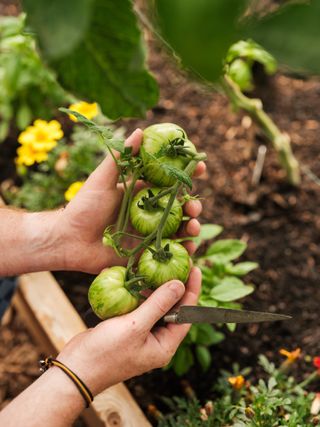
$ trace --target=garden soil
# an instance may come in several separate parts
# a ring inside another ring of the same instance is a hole
[[[174,122],[183,127],[199,150],[208,153],[207,175],[194,184],[194,193],[202,196],[203,210],[200,219],[202,223],[216,223],[224,226],[223,238],[238,238],[247,242],[248,249],[242,259],[259,262],[260,267],[245,279],[256,286],[255,292],[243,301],[245,308],[290,314],[294,320],[281,323],[240,325],[234,334],[226,331],[227,339],[212,349],[213,366],[206,374],[198,367],[185,376],[200,399],[208,398],[220,368],[230,369],[235,361],[242,367],[256,364],[258,354],[263,354],[276,362],[280,362],[279,348],[292,350],[300,346],[304,356],[295,369],[300,378],[313,367],[305,356],[320,355],[320,329],[319,325],[320,297],[320,186],[311,177],[310,171],[320,177],[320,81],[313,79],[306,80],[280,74],[268,80],[262,79],[255,94],[262,99],[266,110],[281,129],[290,135],[294,152],[302,167],[302,184],[297,190],[286,184],[284,173],[279,166],[276,155],[257,127],[244,114],[234,112],[223,95],[208,90],[196,82],[191,83],[182,72],[178,71],[167,55],[151,37],[149,43],[151,50],[149,63],[160,85],[160,99],[158,105],[149,112],[144,120],[127,120],[119,123],[126,127],[128,133],[137,127],[143,128],[153,123]],[[14,315],[14,320],[0,329],[0,401],[6,403],[36,377],[34,368],[38,355],[21,323]],[[131,392],[145,411],[150,403],[162,408],[161,397],[182,393],[181,381],[171,372],[164,373],[158,370],[127,382]],[[87,288],[92,280],[90,275],[60,272],[56,276],[80,313],[84,313],[87,306]],[[10,138],[0,146],[0,180],[14,176],[14,167],[7,166],[14,156],[16,136],[13,132]],[[252,187],[251,180],[260,144],[267,144],[267,154],[260,184]],[[259,369],[254,369],[253,376],[260,375]]]

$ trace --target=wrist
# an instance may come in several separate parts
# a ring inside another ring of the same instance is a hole
[[[25,252],[25,264],[23,272],[28,272],[63,269],[64,265],[64,253],[62,249],[62,237],[59,231],[59,221],[61,211],[47,211],[49,212],[24,213],[21,232],[24,233],[24,241],[26,245]]]

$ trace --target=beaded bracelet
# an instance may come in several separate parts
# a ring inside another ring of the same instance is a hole
[[[85,401],[87,409],[94,398],[90,390],[77,375],[61,362],[49,356],[45,359],[39,361],[40,367],[40,371],[43,372],[47,371],[50,367],[55,366],[59,368],[71,379],[78,389]]]

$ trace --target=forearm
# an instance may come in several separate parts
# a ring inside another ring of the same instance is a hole
[[[35,213],[30,213],[19,210],[0,208],[0,275],[6,276],[50,269],[62,269],[64,265],[63,253],[60,249],[61,245],[58,229],[59,213],[58,211]]]
[[[58,367],[52,367],[7,406],[0,414],[0,425],[8,427],[44,427],[70,427],[85,407],[84,400],[74,384]]]

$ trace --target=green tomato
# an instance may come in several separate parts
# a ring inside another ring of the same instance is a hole
[[[148,204],[148,200],[159,193],[162,189],[153,187],[141,190],[134,198],[130,207],[130,215],[131,223],[138,232],[145,236],[151,234],[159,225],[165,209],[168,203],[170,197],[170,193],[158,199],[155,206],[151,206]],[[163,231],[163,237],[168,237],[176,233],[180,225],[183,215],[183,211],[179,201],[175,199],[165,224]]]
[[[132,295],[124,286],[126,278],[126,268],[119,266],[104,269],[95,279],[92,283],[89,289],[88,296],[89,302],[95,314],[100,318],[104,320],[113,317],[128,313],[135,309],[138,305],[139,299]]]
[[[154,258],[153,254],[148,248],[143,252],[139,260],[138,267],[138,274],[145,277],[144,281],[152,287],[158,287],[168,281],[175,279],[179,280],[185,283],[188,278],[190,270],[190,258],[186,249],[181,244],[165,238],[161,243],[161,247],[164,248],[168,245],[169,252],[172,254],[171,258],[164,261],[160,261]],[[155,250],[155,246],[151,244],[151,249]]]
[[[179,141],[182,146],[195,154],[197,153],[195,146],[191,142],[182,128],[172,123],[163,123],[150,126],[145,129],[143,133],[143,141],[140,150],[141,157],[143,162],[143,169],[146,180],[159,187],[164,187],[173,185],[177,181],[158,165],[164,163],[175,167],[182,170],[186,167],[191,158],[181,154],[176,154],[173,152],[165,154],[161,154],[161,151],[165,150],[171,147],[174,143]],[[150,158],[150,154],[158,159],[156,160]]]

